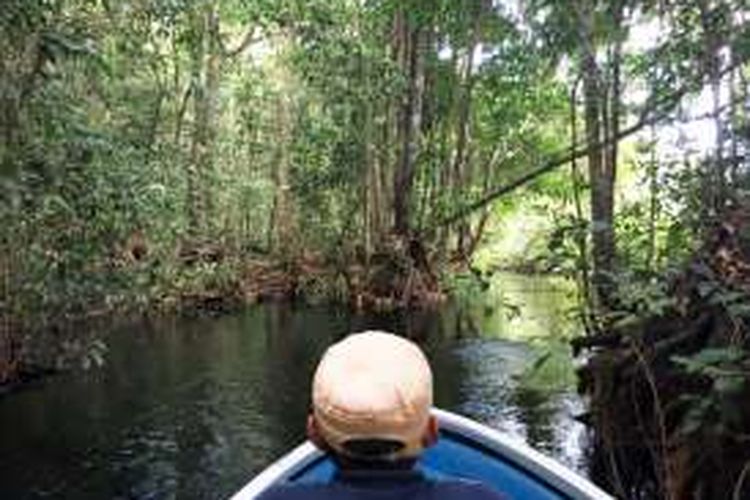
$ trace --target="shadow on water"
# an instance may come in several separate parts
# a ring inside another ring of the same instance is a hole
[[[400,332],[424,346],[435,372],[436,403],[510,433],[582,471],[583,428],[571,418],[582,408],[572,388],[572,369],[563,340],[577,328],[566,316],[572,295],[566,285],[549,279],[504,275],[483,299],[449,306],[432,313],[353,315],[341,309],[258,306],[226,318],[159,321],[127,326],[107,333],[108,361],[102,369],[63,375],[0,400],[0,495],[4,498],[225,498],[266,465],[303,438],[303,424],[309,404],[309,384],[316,362],[327,346],[353,331],[376,328]]]

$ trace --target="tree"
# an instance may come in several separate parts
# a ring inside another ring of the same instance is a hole
[[[407,89],[398,112],[398,142],[400,151],[397,165],[394,171],[393,194],[394,232],[403,237],[409,237],[411,230],[411,198],[417,161],[419,153],[421,140],[422,118],[425,84],[425,35],[428,28],[414,12],[405,12],[402,8],[396,11],[394,21],[394,32],[393,55],[407,78]]]

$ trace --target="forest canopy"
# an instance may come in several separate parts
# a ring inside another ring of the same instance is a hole
[[[564,271],[578,279],[587,308],[606,312],[624,304],[617,276],[645,280],[680,263],[698,246],[704,231],[741,198],[746,183],[748,16],[746,1],[559,1],[157,0],[6,0],[0,13],[0,183],[2,298],[6,354],[22,332],[67,320],[118,311],[194,306],[227,297],[251,300],[259,296],[298,296],[311,300],[341,300],[361,306],[387,307],[440,301],[452,286],[451,274],[467,270],[478,277],[500,266]],[[510,240],[526,242],[511,260],[494,251]],[[540,230],[522,226],[533,215],[544,218]]]
[[[494,271],[555,272],[575,280],[581,333],[574,350],[592,352],[579,374],[580,388],[591,400],[585,419],[597,430],[594,457],[608,489],[623,498],[740,498],[749,485],[750,353],[750,120],[750,1],[734,0],[3,0],[0,9],[0,330],[0,390],[33,373],[103,363],[104,344],[75,327],[95,319],[154,312],[212,313],[261,300],[296,300],[377,311],[431,307],[451,299],[478,302],[473,292],[487,290]]]

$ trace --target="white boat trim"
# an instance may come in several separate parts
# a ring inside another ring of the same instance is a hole
[[[511,438],[505,434],[469,419],[444,410],[432,409],[433,413],[438,419],[441,428],[480,443],[486,448],[506,458],[510,462],[538,477],[565,495],[575,500],[612,500],[612,496],[606,493],[592,483],[556,461],[543,455],[530,447]],[[252,500],[269,487],[292,476],[322,456],[322,452],[308,441],[302,444],[268,467],[231,498],[231,500]]]
[[[272,464],[259,474],[237,493],[230,500],[250,500],[254,499],[261,493],[276,483],[284,480],[307,466],[312,462],[324,454],[310,442],[308,441],[300,445],[277,461]]]
[[[440,428],[469,438],[480,443],[485,447],[508,459],[511,463],[541,479],[562,493],[575,500],[610,500],[614,498],[588,480],[554,460],[540,453],[527,445],[516,440],[501,432],[462,416],[439,409],[433,409],[433,414],[438,417]]]

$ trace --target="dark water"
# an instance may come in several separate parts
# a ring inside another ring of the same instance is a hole
[[[483,300],[469,300],[438,312],[390,316],[354,316],[339,310],[262,305],[222,319],[185,319],[121,327],[106,333],[107,363],[103,368],[57,376],[24,391],[0,398],[0,498],[127,498],[150,499],[181,498],[226,498],[262,468],[303,438],[302,429],[308,405],[309,381],[316,362],[326,347],[354,329],[381,328],[399,332],[424,345],[435,371],[437,404],[505,430],[576,469],[583,470],[583,429],[571,419],[582,407],[572,388],[572,368],[561,337],[576,330],[564,312],[570,304],[570,288],[550,280],[505,275]],[[541,359],[548,360],[535,370],[531,368]]]

